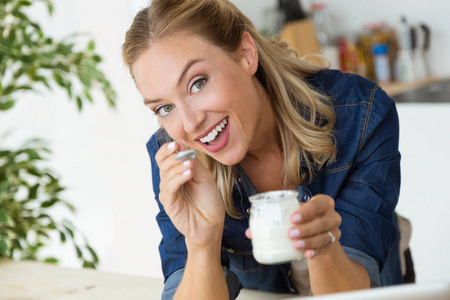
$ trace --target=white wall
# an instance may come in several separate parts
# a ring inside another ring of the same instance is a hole
[[[148,2],[143,0],[68,0],[56,2],[56,14],[50,20],[42,10],[35,13],[45,24],[44,29],[56,36],[63,36],[72,32],[91,32],[96,41],[98,51],[105,59],[102,66],[118,93],[118,106],[116,110],[110,110],[99,96],[94,105],[87,105],[82,113],[77,113],[75,103],[69,103],[61,92],[45,93],[42,97],[30,96],[22,99],[12,111],[1,115],[0,131],[11,128],[17,129],[7,144],[16,144],[24,138],[39,136],[49,140],[54,154],[49,164],[63,177],[63,184],[68,187],[65,198],[75,204],[79,211],[75,221],[99,253],[101,260],[100,270],[158,277],[162,277],[158,249],[160,233],[154,218],[158,210],[153,197],[150,166],[145,147],[147,139],[157,126],[152,114],[142,105],[140,96],[122,63],[120,53],[124,35],[138,9]],[[431,111],[424,107],[422,114],[426,114],[427,118],[420,118],[421,123],[415,121],[417,110],[406,108],[399,109],[401,117],[408,121],[402,122],[402,147],[404,167],[404,182],[400,207],[408,217],[414,218],[414,227],[416,234],[413,238],[413,252],[420,268],[419,280],[450,279],[447,270],[450,266],[446,254],[449,249],[442,247],[447,235],[434,227],[448,226],[448,222],[439,223],[434,213],[439,213],[439,217],[445,218],[445,211],[440,208],[440,203],[448,198],[444,189],[445,167],[445,152],[450,146],[448,138],[448,121],[442,116],[436,128],[447,126],[447,130],[430,135],[419,124],[427,125],[434,120]],[[450,25],[443,14],[450,8],[447,0],[422,1],[418,0],[376,1],[368,0],[327,1],[335,14],[341,14],[338,19],[339,29],[343,31],[353,31],[367,20],[379,20],[396,21],[402,10],[408,17],[427,22],[433,30],[433,41],[430,59],[432,75],[450,75]],[[275,1],[260,1],[234,0],[236,4],[260,27],[264,27],[264,13],[267,8],[275,5]],[[65,266],[78,267],[72,249],[68,247],[60,248],[55,245],[50,251],[57,251]],[[425,144],[415,140],[417,129],[427,138]],[[432,271],[423,271],[430,260],[436,263]],[[436,154],[432,163],[427,164],[429,150]],[[414,206],[407,204],[410,198],[416,198]],[[432,191],[434,196],[432,202],[427,197]],[[422,153],[418,156],[412,151],[421,149]]]
[[[398,207],[398,211],[412,221],[412,229],[411,250],[415,265],[416,273],[418,282],[444,281],[450,281],[450,276],[448,271],[450,267],[450,244],[446,237],[450,227],[450,219],[447,215],[450,211],[450,195],[448,191],[448,184],[450,164],[448,157],[450,142],[450,103],[442,104],[406,104],[402,103],[397,106],[400,120],[400,149],[402,156],[402,183]]]

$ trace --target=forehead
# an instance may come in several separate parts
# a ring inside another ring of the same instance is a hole
[[[196,35],[182,34],[178,34],[163,39],[153,44],[145,51],[140,56],[133,65],[132,70],[138,88],[142,94],[144,86],[162,77],[166,80],[177,80],[186,63],[192,60],[199,60],[212,61],[217,57],[225,54],[221,49],[215,46],[202,37]]]

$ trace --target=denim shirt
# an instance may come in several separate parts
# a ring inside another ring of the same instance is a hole
[[[398,117],[394,101],[375,83],[355,74],[347,74],[334,70],[323,70],[305,79],[311,87],[331,97],[336,115],[335,134],[337,150],[337,160],[318,171],[311,184],[305,186],[314,194],[327,194],[335,200],[335,208],[342,218],[340,243],[349,257],[361,263],[371,275],[371,283],[379,280],[382,286],[403,283],[400,265],[398,243],[399,235],[395,212],[400,186],[400,155],[398,150],[399,130]],[[245,235],[245,230],[249,227],[248,222],[250,203],[242,182],[242,175],[236,179],[236,187],[233,192],[234,207],[245,217],[238,219],[226,216],[223,236],[221,257],[230,291],[230,300],[239,294],[239,287],[254,289],[277,293],[296,293],[289,280],[290,264],[270,265],[261,265],[253,258],[251,242]],[[183,235],[179,233],[170,220],[159,200],[160,174],[155,159],[155,154],[168,137],[164,130],[160,130],[148,140],[147,147],[151,159],[153,187],[160,210],[156,218],[162,234],[162,240],[159,247],[166,286],[163,298],[169,299],[174,293],[181,279],[187,256],[187,252]],[[374,266],[379,272],[379,279],[373,277]]]

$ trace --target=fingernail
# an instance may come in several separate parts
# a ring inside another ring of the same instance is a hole
[[[306,251],[305,252],[305,258],[306,256],[309,260],[310,259],[315,257],[315,251],[313,250],[308,250]]]
[[[184,171],[182,174],[186,176],[190,174],[191,173],[191,169],[187,169],[189,170]]]
[[[298,249],[303,249],[305,246],[305,242],[302,240],[297,240],[299,241],[295,241],[295,247]]]
[[[190,164],[190,160],[186,160],[188,161],[184,161],[183,164],[185,166],[189,166]]]
[[[300,235],[300,230],[296,228],[289,231],[289,236],[292,238],[299,237]]]
[[[168,149],[171,150],[175,148],[176,142],[172,142],[168,144]]]
[[[301,216],[301,215],[297,213],[293,215],[292,218],[292,222],[294,223],[298,223],[300,222],[302,217]]]

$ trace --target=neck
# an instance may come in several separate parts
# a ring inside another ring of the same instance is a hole
[[[262,111],[261,115],[255,136],[254,136],[247,154],[244,160],[250,159],[259,161],[262,160],[267,159],[268,156],[283,157],[283,150],[280,138],[274,110],[273,109],[268,95],[259,82],[256,83],[262,102]]]

